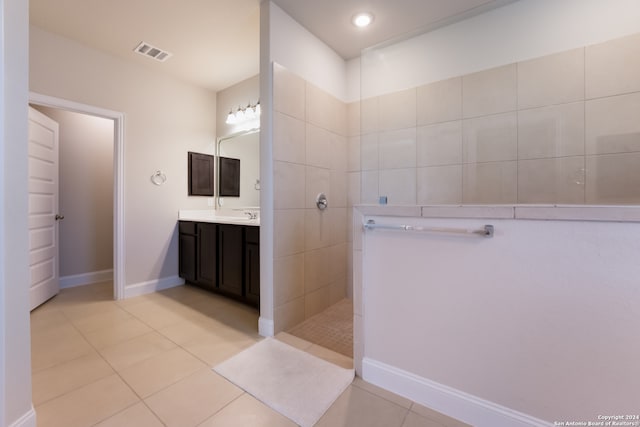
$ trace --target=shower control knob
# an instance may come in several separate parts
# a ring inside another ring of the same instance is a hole
[[[321,210],[325,210],[328,206],[328,201],[326,195],[323,193],[319,193],[316,198],[316,204],[317,208]]]

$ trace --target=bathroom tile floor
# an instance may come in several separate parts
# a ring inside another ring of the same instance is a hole
[[[252,308],[190,286],[184,286],[121,301],[112,301],[112,282],[62,290],[58,295],[31,313],[32,365],[33,402],[36,410],[38,427],[112,427],[190,427],[239,426],[262,427],[296,426],[291,422],[211,370],[212,366],[234,355],[261,339],[257,332],[258,313]],[[316,426],[373,427],[454,427],[466,425],[356,378],[319,421]],[[283,332],[276,338],[344,367],[353,366],[350,358]]]
[[[290,334],[326,348],[344,355],[353,359],[353,305],[351,300],[347,299],[343,299],[322,312],[311,317],[288,331]]]

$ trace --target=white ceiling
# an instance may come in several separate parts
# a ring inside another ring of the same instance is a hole
[[[514,1],[513,0],[311,0],[272,0],[297,21],[332,48],[346,60],[359,56],[361,50],[410,33],[429,30],[458,21]],[[351,23],[352,16],[361,12],[369,12],[374,14],[374,22],[368,27],[363,29],[357,28]]]
[[[170,74],[198,85],[216,91],[258,74],[259,70],[259,0],[30,0],[30,23],[45,29],[79,41],[87,45]],[[172,57],[162,63],[138,54],[132,51],[142,41],[172,53]]]
[[[30,16],[31,24],[76,40],[86,45],[173,75],[202,87],[218,91],[259,73],[259,0],[30,0]],[[430,29],[462,19],[515,0],[273,0],[276,4],[346,59],[357,57],[362,49],[419,29]],[[173,56],[163,63],[138,55],[132,51],[142,41],[171,52]],[[368,29],[358,29],[349,22],[354,14],[363,10],[371,12],[376,16],[374,22]]]

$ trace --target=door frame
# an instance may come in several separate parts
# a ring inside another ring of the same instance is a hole
[[[54,97],[33,92],[29,92],[29,103],[31,104],[60,109],[73,112],[91,115],[114,120],[114,203],[113,245],[114,249],[113,262],[114,300],[124,299],[125,294],[125,254],[124,205],[124,181],[125,177],[124,170],[124,129],[125,117],[124,113],[105,109],[64,99]]]

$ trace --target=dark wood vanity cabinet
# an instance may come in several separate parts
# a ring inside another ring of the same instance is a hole
[[[188,283],[233,297],[254,306],[258,307],[260,294],[259,281],[259,227],[228,224],[222,224],[187,221],[179,221],[179,275]]]
[[[245,231],[243,226],[224,224],[218,224],[219,274],[219,280],[218,285],[221,290],[239,296],[243,296],[243,235]]]
[[[197,264],[197,243],[196,224],[192,222],[179,221],[179,276],[183,278],[188,282],[196,282]]]
[[[214,193],[214,173],[215,157],[212,155],[192,152],[188,152],[188,194],[191,196],[206,196],[213,197]]]
[[[217,248],[216,244],[217,234],[217,229],[216,224],[189,222],[190,221],[179,221],[179,275],[188,282],[208,289],[212,289],[216,286],[217,278],[217,262],[209,262],[210,259],[216,260]]]
[[[245,298],[251,303],[255,305],[259,305],[260,293],[260,284],[259,239],[259,227],[247,227],[245,234],[245,261],[244,276],[245,288]]]
[[[197,231],[196,270],[196,283],[201,286],[208,289],[215,289],[217,280],[217,263],[209,260],[216,260],[217,256],[217,247],[216,242],[218,230],[216,224],[208,223],[195,223]]]

